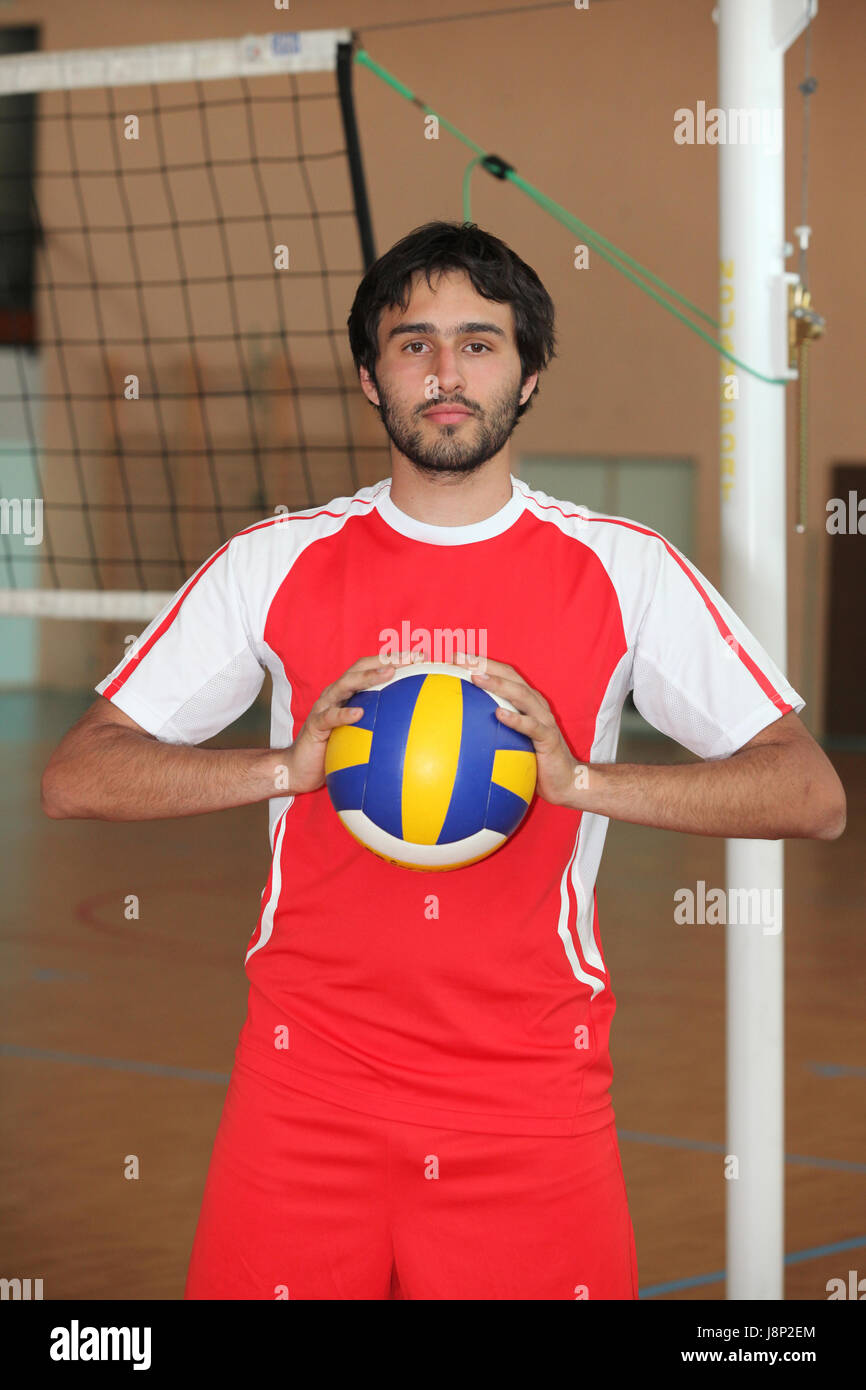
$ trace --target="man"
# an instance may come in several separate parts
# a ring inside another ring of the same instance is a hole
[[[54,753],[43,780],[47,814],[123,820],[198,814],[269,799],[272,866],[246,956],[250,1000],[210,1167],[185,1291],[189,1299],[636,1299],[638,1273],[610,1097],[609,1031],[615,1005],[600,941],[594,886],[609,817],[710,836],[837,838],[845,826],[845,795],[832,766],[796,716],[805,703],[712,586],[678,550],[646,526],[533,492],[511,474],[511,437],[554,350],[553,304],[535,273],[501,241],[470,224],[428,223],[397,243],[363,278],[348,323],[362,391],[379,412],[391,443],[392,478],[325,505],[256,523],[234,536],[201,566],[97,690],[100,698]],[[360,716],[352,696],[394,675],[389,632],[473,634],[470,651],[488,653],[471,679],[517,707],[501,719],[534,741],[539,793],[514,838],[489,858],[452,873],[410,872],[369,854],[342,829],[323,784],[328,733]],[[621,711],[629,690],[647,720],[701,757],[697,764],[646,767],[614,763]],[[270,750],[199,750],[252,703],[268,670],[274,682]]]

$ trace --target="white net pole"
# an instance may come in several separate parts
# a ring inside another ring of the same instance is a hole
[[[770,378],[788,377],[786,343],[784,191],[784,53],[806,25],[810,0],[721,0],[717,10],[719,106],[725,115],[727,138],[720,145],[720,317],[723,345]],[[727,1298],[772,1300],[784,1297],[784,955],[781,911],[769,931],[761,921],[730,922],[727,926]],[[723,359],[722,374],[733,374],[737,396],[723,394],[721,415],[722,587],[726,597],[782,670],[786,669],[786,570],[785,389],[738,370]],[[726,841],[727,903],[754,901],[755,891],[780,905],[784,880],[784,846],[782,841],[737,839]],[[733,139],[734,119],[739,122],[739,138]]]

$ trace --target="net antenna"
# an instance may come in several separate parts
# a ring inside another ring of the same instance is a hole
[[[387,454],[357,382],[345,323],[359,279],[376,258],[352,93],[353,34],[339,29],[211,41],[16,55],[0,59],[0,121],[6,150],[10,124],[23,121],[21,94],[30,93],[35,154],[30,215],[0,223],[0,280],[26,242],[32,258],[32,313],[4,317],[0,343],[0,615],[151,620],[193,572],[230,535],[276,510],[301,510],[379,479]],[[0,201],[29,170],[0,163]]]

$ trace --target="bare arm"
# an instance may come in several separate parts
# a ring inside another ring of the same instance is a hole
[[[41,792],[42,809],[51,819],[78,818],[120,821],[158,819],[202,814],[313,790],[323,786],[326,745],[332,728],[355,721],[364,711],[359,707],[345,707],[343,702],[359,691],[391,677],[394,671],[378,655],[360,659],[321,694],[289,749],[203,749],[195,746],[171,744],[157,739],[102,695],[63,738],[44,769]]]
[[[790,712],[768,726],[728,759],[670,766],[618,764],[576,765],[577,783],[569,804],[616,819],[703,835],[767,839],[798,838],[837,839],[846,826],[846,799],[844,789],[832,764],[795,713]]]
[[[544,697],[530,687],[511,666],[485,658],[485,669],[473,672],[472,680],[512,701],[517,712],[497,709],[497,719],[533,740],[537,761],[539,794],[550,802],[628,822],[707,836],[767,839],[798,838],[837,839],[845,830],[847,810],[845,791],[831,762],[793,710],[778,718],[727,759],[669,766],[658,765],[582,763],[575,760]]]
[[[155,819],[201,814],[260,801],[276,794],[275,765],[286,762],[287,750],[253,749],[209,749],[165,743],[150,734],[102,695],[66,734],[48,762],[42,777],[41,802],[43,811],[51,818],[88,818],[115,821]]]

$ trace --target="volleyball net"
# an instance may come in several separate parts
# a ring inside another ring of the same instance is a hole
[[[26,150],[0,163],[0,509],[0,614],[148,620],[226,537],[270,512],[298,510],[377,480],[388,454],[357,384],[345,324],[358,282],[375,256],[352,93],[353,41],[348,29],[73,52],[23,54],[0,59],[0,127],[4,150]]]

